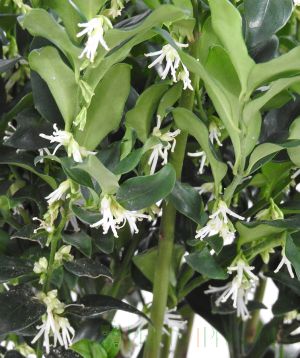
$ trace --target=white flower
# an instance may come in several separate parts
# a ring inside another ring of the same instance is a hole
[[[226,215],[232,216],[241,220],[244,220],[244,217],[240,216],[229,209],[224,201],[219,201],[217,209],[214,213],[209,216],[210,219],[204,227],[196,231],[196,235],[195,238],[199,238],[201,240],[208,236],[208,237],[219,234],[223,239],[224,245],[228,245],[232,243],[235,237],[235,230],[231,222]]]
[[[245,218],[235,213],[230,209],[228,207],[224,201],[219,201],[218,206],[218,208],[212,215],[208,216],[212,219],[216,218],[216,217],[221,215],[221,216],[223,219],[224,223],[228,223],[229,219],[228,219],[227,215],[229,215],[238,219],[242,220],[246,219]]]
[[[72,340],[74,336],[75,332],[70,324],[68,319],[60,315],[64,312],[65,305],[57,299],[57,290],[53,290],[46,293],[40,293],[39,297],[42,302],[46,305],[47,309],[46,313],[42,318],[43,323],[36,327],[39,331],[33,339],[31,343],[33,344],[42,336],[44,336],[43,344],[46,349],[46,353],[49,354],[50,350],[50,336],[53,336],[54,341],[52,346],[56,347],[58,343],[66,349],[72,344]]]
[[[113,18],[115,18],[121,15],[121,13],[124,7],[123,2],[120,0],[111,0],[111,7],[108,11],[108,15],[112,17]]]
[[[188,88],[193,90],[189,76],[189,72],[185,65],[182,62],[178,53],[176,49],[169,44],[163,46],[161,50],[145,54],[146,57],[153,57],[158,56],[147,68],[151,68],[158,64],[162,65],[163,61],[166,60],[166,65],[164,69],[158,73],[163,80],[165,80],[170,71],[173,81],[177,82],[182,79],[184,85],[184,89]],[[179,48],[183,48],[188,47],[188,44],[184,44],[176,42],[176,44]],[[177,71],[181,65],[182,68],[177,75]]]
[[[191,90],[193,90],[193,89],[190,77],[189,76],[189,72],[185,65],[182,62],[182,70],[180,71],[179,72],[177,76],[177,80],[180,81],[180,79],[183,83],[183,89],[186,90],[187,88]]]
[[[79,23],[78,26],[84,29],[76,35],[80,37],[84,35],[88,36],[84,49],[79,57],[80,58],[85,56],[92,62],[93,62],[97,52],[98,45],[100,44],[105,50],[109,51],[109,48],[107,44],[104,39],[104,35],[106,31],[114,27],[111,22],[107,17],[103,15],[99,15],[86,23]]]
[[[209,138],[212,144],[214,144],[214,140],[220,146],[224,145],[220,142],[219,138],[221,135],[221,133],[216,123],[214,121],[210,123],[209,128]]]
[[[62,182],[56,190],[55,190],[46,197],[45,198],[47,201],[49,205],[51,205],[56,202],[60,200],[64,197],[65,197],[66,192],[70,189],[70,182],[71,181],[67,180],[63,182]]]
[[[284,324],[290,324],[295,320],[300,321],[300,315],[297,310],[292,310],[294,311],[291,311],[285,314],[284,319]]]
[[[71,250],[71,245],[64,245],[59,248],[59,249],[55,254],[55,259],[54,257],[55,264],[56,266],[60,266],[63,262],[64,261],[72,261],[74,258],[72,254],[70,254]]]
[[[139,211],[129,211],[123,208],[116,200],[112,195],[104,195],[101,201],[101,206],[100,211],[103,218],[90,226],[93,227],[98,227],[102,226],[103,232],[105,235],[110,230],[112,230],[114,237],[118,238],[117,230],[123,227],[127,222],[133,235],[139,231],[137,227],[136,222],[145,219],[151,220],[151,216],[146,215]]]
[[[193,153],[189,152],[186,154],[191,157],[199,157],[200,159],[199,163],[200,163],[199,171],[198,171],[201,176],[204,172],[204,167],[207,166],[206,162],[207,158],[206,153],[204,151],[200,151],[198,152]]]
[[[164,321],[163,324],[172,330],[174,329],[178,331],[179,332],[186,329],[187,323],[187,321],[183,320],[182,316],[180,314],[176,313],[176,309],[171,309],[173,310],[166,310],[164,317]],[[168,334],[168,332],[167,330],[163,330],[166,331],[164,332]]]
[[[243,259],[239,259],[236,266],[228,267],[228,272],[231,274],[236,271],[236,275],[232,281],[221,287],[217,287],[209,286],[209,289],[205,291],[206,294],[215,293],[221,293],[215,302],[218,307],[220,304],[226,302],[230,297],[233,301],[233,307],[237,309],[237,316],[242,318],[244,321],[251,317],[250,315],[246,305],[247,305],[249,298],[249,294],[254,290],[256,286],[258,281],[258,277],[252,273],[254,267],[248,265]]]
[[[157,115],[157,125],[153,128],[152,135],[157,138],[162,142],[157,144],[152,147],[152,152],[149,158],[148,163],[150,167],[150,175],[154,174],[158,161],[160,156],[162,160],[162,165],[166,165],[168,162],[168,151],[174,152],[176,144],[176,136],[180,134],[181,131],[178,129],[173,132],[169,131],[163,134],[160,129],[162,124],[161,117]]]
[[[53,223],[49,224],[47,221],[39,219],[38,217],[33,217],[32,219],[33,221],[37,221],[41,224],[40,225],[38,228],[34,229],[34,231],[35,235],[39,230],[44,230],[48,232],[48,233],[52,233],[54,230]]]
[[[72,133],[63,130],[59,130],[56,124],[53,125],[54,129],[53,135],[50,135],[40,134],[41,137],[50,141],[50,143],[54,143],[55,142],[59,144],[55,147],[55,148],[52,155],[56,155],[55,154],[60,147],[63,146],[66,148],[68,156],[70,157],[72,156],[75,162],[82,162],[83,160],[82,158],[87,156],[88,155],[94,155],[97,153],[95,152],[87,151],[87,150],[79,145],[75,140],[72,134]]]
[[[4,133],[6,135],[3,137],[3,141],[7,141],[16,131],[17,130],[15,126],[13,126],[11,122],[8,122],[8,129],[6,129]]]
[[[281,256],[282,254],[282,259],[277,267],[274,271],[274,273],[278,273],[281,268],[282,268],[285,264],[287,268],[290,276],[292,278],[296,277],[294,275],[294,274],[292,265],[288,258],[287,258],[285,254],[284,249],[282,249]]]
[[[51,153],[48,148],[40,148],[39,150],[38,148],[39,156],[40,157],[37,161],[36,159],[36,163],[40,162],[41,163],[45,162],[44,161],[44,158],[42,157],[49,155],[51,155]]]
[[[43,285],[47,277],[48,261],[46,257],[41,257],[38,261],[34,263],[34,267],[33,270],[36,274],[40,275],[39,283]]]
[[[46,257],[41,257],[38,261],[34,263],[34,266],[33,271],[37,274],[46,273],[47,271],[48,265],[48,261]]]

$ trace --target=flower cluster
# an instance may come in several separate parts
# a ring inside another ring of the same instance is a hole
[[[50,351],[50,337],[53,336],[53,346],[56,347],[58,343],[66,349],[71,345],[75,332],[73,328],[70,324],[68,319],[62,316],[63,312],[64,314],[65,305],[57,299],[57,290],[53,290],[46,293],[39,293],[38,298],[46,305],[47,309],[46,313],[43,315],[42,320],[43,323],[36,327],[39,331],[33,339],[31,343],[37,342],[39,338],[43,336],[43,344],[46,350],[48,355]]]
[[[104,34],[110,29],[114,27],[109,19],[109,18],[103,15],[100,15],[96,17],[85,23],[79,23],[78,26],[84,29],[76,35],[80,37],[87,34],[87,40],[85,44],[85,47],[81,54],[79,58],[87,57],[90,62],[94,62],[95,57],[97,53],[97,51],[99,44],[107,51],[109,51],[109,48],[104,38]]]
[[[121,229],[127,222],[131,230],[131,234],[138,233],[137,222],[145,219],[151,220],[151,216],[139,211],[130,211],[125,209],[118,203],[113,195],[104,195],[101,201],[100,207],[100,211],[102,218],[97,222],[91,225],[91,227],[102,227],[104,234],[108,233],[110,229],[113,233],[114,237],[118,238],[118,234],[117,230]]]
[[[162,133],[161,128],[162,121],[160,116],[158,114],[157,119],[157,125],[153,128],[152,135],[153,137],[158,138],[160,142],[156,144],[151,148],[152,152],[149,158],[148,163],[150,167],[150,174],[154,174],[158,161],[160,156],[162,160],[162,166],[168,163],[168,151],[174,152],[176,144],[176,136],[182,132],[178,129],[173,132],[169,131]]]
[[[216,301],[216,305],[218,306],[222,303],[226,302],[230,298],[232,299],[234,308],[237,309],[237,316],[242,318],[244,321],[250,318],[250,314],[248,310],[247,305],[249,299],[249,295],[253,292],[258,282],[258,277],[251,271],[255,268],[249,265],[244,259],[240,258],[237,261],[235,266],[228,267],[228,273],[232,274],[236,271],[236,275],[232,281],[221,287],[217,287],[209,286],[209,289],[204,292],[207,294],[212,294],[210,293],[220,294]]]
[[[180,58],[178,51],[174,47],[169,44],[163,46],[161,50],[145,54],[146,57],[154,57],[158,56],[147,68],[151,68],[157,65],[162,65],[164,60],[166,60],[166,65],[164,69],[159,71],[160,77],[165,80],[170,71],[172,79],[175,83],[179,81],[183,82],[184,89],[188,89],[193,90],[193,89],[189,75],[189,72],[187,68],[183,63]],[[189,45],[177,42],[175,44],[180,48],[185,48]]]
[[[245,218],[235,213],[230,209],[229,209],[224,201],[219,201],[218,204],[217,209],[209,216],[209,220],[206,225],[202,228],[197,230],[195,238],[200,238],[201,240],[208,236],[219,235],[224,239],[224,246],[232,243],[235,237],[235,230],[233,225],[228,217],[228,215],[236,218],[240,220],[244,220]]]
[[[90,151],[86,150],[85,148],[80,146],[75,140],[71,132],[61,130],[60,131],[55,123],[53,126],[54,127],[54,131],[52,135],[40,134],[41,137],[50,141],[50,143],[58,143],[53,152],[52,155],[55,155],[57,151],[61,146],[65,146],[68,156],[69,157],[73,157],[74,162],[82,162],[84,157],[88,156],[89,155],[94,155],[97,153]]]

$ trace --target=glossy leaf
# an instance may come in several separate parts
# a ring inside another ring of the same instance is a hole
[[[41,303],[34,297],[30,296],[28,291],[20,289],[12,289],[6,292],[0,293],[0,334],[3,335],[12,332],[20,331],[28,327],[37,322],[40,318],[46,311],[46,307]]]
[[[163,94],[167,91],[168,87],[169,87],[167,83],[161,83],[159,84],[155,84],[146,89],[139,97],[136,104],[134,108],[127,112],[126,117],[126,126],[134,129],[138,137],[142,142],[146,141],[149,135],[152,119],[161,98]]]
[[[185,215],[200,225],[203,224],[203,219],[202,215],[203,213],[203,204],[199,192],[195,189],[189,185],[177,181],[171,193],[168,198],[173,205],[176,209],[178,211]]]
[[[209,3],[211,11],[212,26],[214,31],[220,40],[225,49],[226,49],[235,68],[241,83],[242,90],[245,91],[247,87],[247,82],[249,73],[254,65],[254,61],[249,57],[242,33],[242,19],[237,9],[227,0],[210,0]]]
[[[80,354],[80,357],[87,358],[108,358],[106,351],[99,342],[95,342],[87,339],[82,339],[78,341],[72,344],[73,345],[69,348],[76,352]]]
[[[78,56],[80,55],[80,49],[73,44],[67,34],[64,28],[56,22],[54,18],[46,11],[42,9],[33,9],[21,18],[20,17],[20,22],[21,26],[28,30],[32,36],[37,36],[42,37],[50,41],[62,51],[67,57],[75,68],[79,62]]]
[[[109,296],[92,294],[93,295],[88,295],[82,298],[79,305],[71,305],[66,307],[65,311],[70,314],[81,317],[90,318],[96,318],[102,315],[103,313],[116,310],[120,310],[128,312],[139,315],[149,321],[149,318],[142,312],[138,310],[133,306],[126,303],[118,299]]]
[[[77,97],[78,87],[75,81],[75,77],[73,71],[64,63],[56,49],[52,47],[44,47],[40,49],[32,51],[29,56],[29,63],[32,69],[36,71],[44,80],[47,84],[55,100],[68,128],[69,128],[77,114]]]
[[[194,114],[186,109],[182,108],[177,108],[172,111],[174,118],[177,127],[195,137],[201,147],[205,152],[212,169],[213,174],[215,181],[217,187],[226,174],[227,168],[226,164],[221,162],[217,159],[215,154],[212,149],[209,139],[209,135],[208,130],[204,123]]]
[[[155,174],[147,176],[142,176],[129,179],[123,183],[121,185],[116,194],[117,201],[127,210],[140,210],[148,207],[156,203],[170,194],[175,184],[176,179],[176,175],[175,171],[171,165],[168,164]]]
[[[287,235],[286,241],[285,252],[286,256],[288,259],[292,264],[296,272],[299,281],[300,277],[300,244],[299,237],[291,235]]]
[[[98,278],[102,276],[103,276],[112,280],[112,275],[108,268],[104,265],[100,264],[100,263],[87,258],[83,258],[69,262],[65,262],[64,266],[66,270],[75,275],[79,277],[86,277],[94,279]]]
[[[33,267],[31,263],[16,257],[0,256],[0,283],[7,282],[11,279],[16,278],[23,276],[32,272]]]
[[[251,48],[258,44],[267,40],[287,23],[291,15],[293,8],[293,0],[244,0],[244,14],[247,26],[246,29],[247,42]]]
[[[115,193],[119,186],[117,177],[105,167],[97,157],[91,154],[84,163],[80,164],[75,167],[85,171],[92,177],[95,179],[100,186],[103,192],[107,194],[111,193]]]
[[[75,232],[71,234],[62,233],[62,238],[64,243],[65,243],[73,246],[81,252],[85,256],[90,258],[92,253],[92,238],[83,231],[79,231],[81,232]]]
[[[102,80],[95,89],[95,94],[87,111],[87,120],[84,131],[77,130],[75,136],[75,137],[79,144],[90,150],[94,150],[101,141],[105,137],[112,131],[117,130],[121,121],[125,103],[129,94],[130,86],[130,66],[126,64],[116,64],[108,71]],[[119,86],[121,82],[123,86]]]
[[[218,279],[222,280],[227,279],[228,275],[224,269],[218,264],[213,256],[212,256],[207,248],[204,248],[203,250],[192,253],[185,257],[186,262],[196,271],[207,277],[214,279]]]

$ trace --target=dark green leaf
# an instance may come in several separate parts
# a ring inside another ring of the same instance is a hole
[[[66,307],[65,312],[71,314],[81,317],[92,318],[100,317],[103,313],[115,310],[120,310],[128,312],[139,315],[149,321],[149,318],[142,312],[138,310],[134,307],[118,299],[109,296],[103,295],[98,295],[94,294],[90,295],[84,297],[81,301],[79,305],[73,305]]]
[[[229,276],[224,269],[218,264],[213,256],[212,256],[207,248],[204,248],[203,250],[193,253],[185,257],[186,262],[196,271],[207,277],[214,279],[221,279],[221,280],[225,279]]]
[[[203,204],[199,192],[195,189],[189,185],[177,181],[174,186],[173,190],[168,198],[177,210],[191,219],[197,223],[197,224],[202,225],[203,223],[203,219],[202,215],[203,211]]]
[[[64,242],[64,243],[69,244],[73,246],[77,249],[84,255],[90,258],[92,253],[92,238],[83,231],[79,231],[81,232],[75,232],[71,234],[62,233],[62,238]]]
[[[31,263],[25,260],[16,257],[0,256],[0,283],[7,282],[11,279],[20,277],[30,273],[32,273],[33,267]]]
[[[122,184],[117,192],[117,200],[122,206],[128,210],[140,210],[148,207],[165,198],[172,190],[175,184],[176,178],[175,171],[171,165],[168,164],[160,170],[160,171],[153,175],[137,177],[129,179]]]
[[[11,289],[10,291],[6,292],[0,294],[0,336],[8,333],[13,332],[19,331],[28,327],[38,321],[45,312],[47,308],[42,304],[34,297],[30,296],[28,292],[22,289]]]
[[[16,57],[18,58],[8,59],[0,59],[0,73],[2,72],[6,72],[14,68],[15,64],[20,60],[20,57]]]
[[[83,258],[69,262],[65,262],[64,266],[66,270],[75,275],[81,277],[86,277],[95,279],[100,277],[103,276],[112,280],[112,275],[108,268],[104,265],[100,264],[100,263],[87,258]]]

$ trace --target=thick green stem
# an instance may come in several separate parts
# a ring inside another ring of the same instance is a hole
[[[151,319],[154,325],[149,327],[149,330],[144,353],[144,358],[159,358],[160,356],[163,323],[167,302],[170,270],[173,251],[174,232],[175,228],[176,210],[170,203],[166,203],[163,208],[158,247],[158,254],[156,268],[154,278],[153,297],[153,301],[151,309]],[[176,148],[170,160],[176,172],[177,179],[180,179],[186,147],[187,138],[187,134],[182,132],[177,138]],[[192,109],[194,101],[194,91],[185,91],[182,98],[180,105],[185,108]]]

